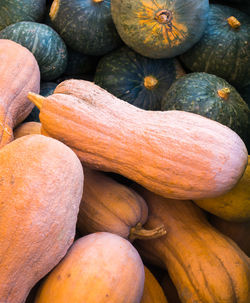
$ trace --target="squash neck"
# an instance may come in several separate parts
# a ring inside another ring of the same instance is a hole
[[[147,75],[144,79],[144,84],[145,88],[149,89],[150,90],[151,90],[157,86],[158,82],[158,81],[154,76],[150,75],[148,77]]]
[[[230,28],[237,29],[241,26],[241,24],[234,16],[230,16],[227,20],[228,24],[232,27]]]
[[[149,230],[147,230],[143,228],[141,223],[139,222],[136,226],[131,228],[130,231],[128,238],[130,242],[134,241],[136,239],[148,240],[152,239],[156,239],[165,235],[167,232],[164,226],[162,225],[156,228]]]
[[[54,0],[52,3],[50,10],[49,15],[52,21],[56,16],[59,8],[60,3],[60,0]]]
[[[223,100],[228,100],[230,93],[231,92],[229,88],[226,87],[226,88],[221,89],[217,91],[218,94],[220,98],[225,99]]]

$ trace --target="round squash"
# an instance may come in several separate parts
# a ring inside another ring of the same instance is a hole
[[[35,303],[67,303],[71,302],[78,303],[115,303],[119,302],[130,303],[140,303],[143,291],[145,278],[144,267],[139,254],[130,242],[119,236],[111,233],[102,232],[100,233],[94,233],[81,238],[75,241],[65,257],[52,271],[47,277],[42,285],[36,296]]]
[[[178,78],[185,74],[185,72],[177,59],[152,59],[141,56],[129,48],[127,47],[123,47],[104,56],[99,60],[95,74],[94,81],[96,84],[102,87],[117,97],[143,109],[152,110],[161,110],[161,100],[165,93],[173,82]]]
[[[37,134],[41,134],[41,123],[31,121],[33,122],[27,122],[21,123],[18,127],[14,129],[13,136],[14,134],[14,139],[16,139],[26,135]]]
[[[234,8],[225,5],[211,4],[210,7],[208,21],[208,25],[205,30],[204,34],[197,44],[179,57],[188,69],[195,72],[205,72],[216,75],[226,80],[238,89],[248,84],[250,76],[250,18],[244,13]]]
[[[64,40],[68,46],[77,51],[86,55],[99,56],[103,55],[121,45],[121,40],[113,23],[110,6],[110,0],[91,0],[87,1],[71,0],[72,1],[64,0],[54,0],[51,6],[50,13],[49,13],[53,26]]]
[[[35,22],[26,21],[22,21],[8,26],[0,32],[0,39],[8,39],[16,42],[22,45],[30,50],[33,54],[38,62],[41,74],[41,79],[44,81],[48,81],[56,79],[58,77],[65,71],[67,63],[67,49],[65,44],[61,37],[57,33],[57,32],[50,27],[44,24]]]
[[[204,31],[207,24],[207,17],[209,8],[209,4],[208,0],[157,0],[153,1],[135,0],[112,0],[111,5],[111,12],[115,25],[120,36],[125,43],[135,51],[144,56],[152,58],[167,58],[174,57],[186,51],[200,39]]]

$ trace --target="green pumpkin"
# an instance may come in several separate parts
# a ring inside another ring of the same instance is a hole
[[[161,110],[181,110],[198,114],[216,121],[229,127],[233,130],[246,142],[250,133],[250,110],[248,106],[236,89],[223,79],[212,74],[195,72],[187,74],[176,81],[172,85],[166,93],[162,100]]]
[[[203,36],[196,45],[180,56],[180,58],[184,64],[190,71],[197,72],[205,72],[213,74],[223,78],[237,88],[244,87],[249,80],[250,76],[250,20],[249,16],[234,8],[227,6],[211,4],[209,14],[208,25]]]
[[[30,50],[33,54],[38,62],[41,74],[41,79],[44,81],[50,81],[55,79],[61,75],[65,71],[67,64],[67,50],[66,46],[64,42],[57,32],[47,25],[35,22],[26,21],[22,21],[8,26],[1,31],[0,32],[0,39],[9,39],[18,43]]]
[[[159,110],[161,106],[161,99],[167,90],[174,81],[185,73],[177,59],[173,58],[165,59],[151,59],[140,55],[129,48],[125,46],[110,53],[101,58],[98,63],[94,79],[94,82],[119,98],[128,102],[138,107],[149,110]]]
[[[90,0],[86,1],[80,0],[54,0],[50,10],[50,16],[53,26],[64,40],[69,47],[86,55],[101,56],[120,46],[122,42],[113,23],[110,6],[110,0]]]
[[[0,30],[1,30],[8,26],[8,25],[22,21],[41,21],[43,16],[45,12],[46,5],[46,1],[44,0],[0,0]]]
[[[204,31],[207,24],[207,17],[209,8],[209,4],[208,0],[153,0],[112,0],[111,5],[112,16],[117,29],[120,36],[125,43],[135,51],[144,56],[152,58],[167,58],[174,57],[186,51],[200,39]]]
[[[248,85],[242,88],[239,92],[244,100],[248,105],[250,108],[250,84],[248,84]]]

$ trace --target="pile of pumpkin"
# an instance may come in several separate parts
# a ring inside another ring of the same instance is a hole
[[[250,303],[250,168],[248,150],[250,143],[250,20],[250,10],[246,0],[216,1],[200,0],[122,0],[53,0],[1,0],[0,7],[0,263],[0,303],[167,303]]]

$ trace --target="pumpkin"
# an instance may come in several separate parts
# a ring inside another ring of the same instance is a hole
[[[86,234],[96,232],[108,232],[116,234],[132,241],[137,238],[148,239],[161,236],[166,233],[164,227],[158,227],[153,230],[146,230],[141,226],[146,222],[148,214],[147,206],[143,198],[130,188],[117,182],[110,177],[101,172],[95,171],[84,167],[85,178],[84,183],[84,190],[78,214],[77,228],[82,234]]]
[[[18,127],[14,129],[13,136],[14,134],[14,139],[20,138],[20,137],[33,134],[41,134],[41,123],[37,122],[30,121],[32,122],[27,122],[21,123]]]
[[[198,206],[207,211],[225,220],[235,222],[245,222],[250,220],[250,205],[249,201],[250,193],[250,156],[248,156],[248,164],[243,176],[235,186],[228,192],[223,195],[210,199],[199,199],[194,201]]]
[[[45,12],[46,4],[46,0],[1,0],[0,7],[0,30],[4,29],[6,27],[11,24],[22,21],[41,21],[43,16]]]
[[[168,272],[165,269],[165,272],[161,280],[160,279],[160,284],[164,293],[166,296],[169,303],[181,303],[181,302],[178,295],[176,288],[173,283],[170,277],[169,276]]]
[[[55,266],[66,253],[74,238],[77,216],[83,188],[83,170],[79,160],[72,150],[57,140],[36,134],[25,136],[17,139],[0,149],[0,172],[1,177],[0,186],[0,210],[1,214],[0,229],[0,297],[2,302],[9,303],[18,303],[24,302],[31,288]]]
[[[244,100],[248,105],[249,107],[250,105],[250,84],[248,84],[248,85],[244,87],[239,91],[241,95]]]
[[[144,266],[138,253],[129,241],[117,235],[104,232],[91,234],[76,240],[65,257],[52,271],[47,277],[38,292],[34,303],[66,303],[70,302],[79,303],[102,303],[106,302],[113,303],[121,302],[128,303],[137,303],[141,302],[145,279]]]
[[[68,46],[77,51],[86,55],[99,56],[103,55],[121,45],[121,40],[113,23],[110,7],[110,0],[92,0],[88,1],[70,0],[72,1],[64,0],[54,0],[51,6],[49,15],[53,26],[64,40]]]
[[[53,94],[45,98],[37,94],[29,93],[28,98],[37,105],[40,110],[40,118],[42,125],[41,134],[53,137],[63,142],[74,150],[84,165],[97,170],[110,171],[124,176],[161,195],[178,199],[214,197],[226,192],[235,185],[244,172],[247,162],[247,151],[243,142],[237,134],[227,127],[215,121],[203,117],[199,115],[182,111],[146,111],[117,98],[93,83],[85,80],[66,80],[58,85]]]
[[[184,200],[174,201],[157,195],[141,187],[138,192],[143,196],[147,203],[149,208],[149,216],[146,226],[152,228],[163,223],[168,231],[166,235],[160,238],[146,241],[136,240],[135,245],[143,259],[156,264],[167,269],[168,273],[176,288],[181,302],[189,303],[193,302],[212,303],[216,302],[239,303],[246,303],[250,302],[250,263],[249,259],[243,251],[230,239],[219,232],[209,224],[204,214],[200,208],[188,200]]]
[[[99,60],[95,74],[94,81],[95,83],[119,98],[143,109],[156,110],[161,110],[161,100],[165,93],[173,82],[178,78],[185,74],[183,69],[177,59],[152,59],[144,57],[136,53],[132,50],[125,46],[104,56]]]
[[[162,99],[162,110],[182,110],[196,113],[219,122],[229,127],[233,130],[246,142],[248,137],[250,134],[250,110],[248,106],[236,89],[223,79],[211,74],[194,72],[186,75],[175,81]]]
[[[0,148],[13,140],[13,128],[23,121],[29,114],[34,106],[27,98],[27,94],[30,90],[38,94],[40,87],[40,71],[36,60],[32,53],[26,48],[12,41],[4,39],[0,39],[0,55],[1,59],[0,70],[1,77],[0,78]]]
[[[125,43],[127,45],[135,51],[144,56],[152,58],[166,58],[175,57],[186,51],[200,39],[204,31],[207,24],[207,19],[209,7],[209,0],[190,0],[186,1],[180,0],[175,1],[169,0],[157,0],[153,1],[143,0],[112,0],[111,5],[111,11],[114,23],[120,36]]]
[[[67,64],[67,49],[65,43],[55,30],[45,24],[35,22],[27,21],[22,21],[8,26],[0,31],[0,39],[8,39],[16,42],[22,45],[30,50],[34,55],[39,65],[40,70],[41,74],[41,79],[44,81],[49,81],[54,80],[58,77],[65,71]]]
[[[249,16],[239,10],[225,5],[211,4],[210,7],[208,21],[208,25],[205,30],[204,34],[198,43],[181,55],[180,58],[186,67],[193,72],[205,72],[219,76],[227,81],[238,89],[247,85],[250,77],[250,71],[249,67],[250,63],[250,21]]]

